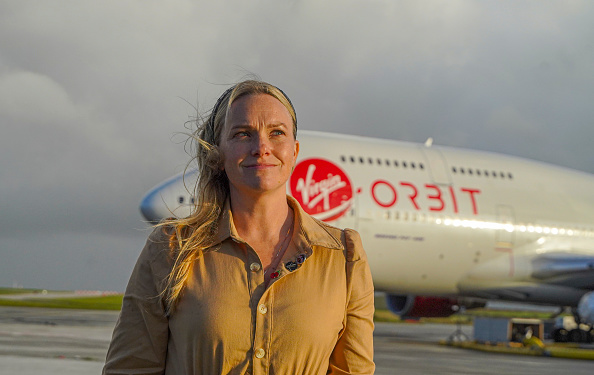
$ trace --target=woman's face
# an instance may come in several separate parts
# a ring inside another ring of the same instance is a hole
[[[219,146],[223,157],[225,171],[228,177],[231,191],[236,193],[252,195],[279,192],[286,193],[286,183],[293,169],[299,150],[299,143],[294,139],[292,118],[289,112],[282,103],[272,96],[265,94],[251,94],[239,98],[233,102],[227,115]]]

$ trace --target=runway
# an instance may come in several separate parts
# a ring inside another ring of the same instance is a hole
[[[101,311],[0,307],[0,375],[62,374],[66,375],[100,373],[118,312]],[[450,325],[377,323],[374,337],[376,374],[382,375],[393,374],[496,374],[509,373],[536,374],[558,374],[570,371],[574,375],[591,374],[593,365],[591,361],[495,354],[460,349],[438,345],[439,340],[446,339],[456,328]],[[473,327],[463,327],[464,332],[471,337]]]

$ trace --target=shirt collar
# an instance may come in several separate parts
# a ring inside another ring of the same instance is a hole
[[[287,202],[294,212],[295,216],[295,221],[294,232],[292,242],[299,248],[306,248],[310,249],[315,246],[319,246],[331,249],[344,250],[344,246],[339,238],[335,237],[337,233],[336,229],[332,230],[330,226],[312,217],[303,210],[298,202],[292,197],[287,195]],[[222,209],[218,224],[218,229],[215,238],[215,244],[218,244],[229,238],[236,242],[244,243],[237,233],[236,229],[233,222],[229,199],[227,199]]]

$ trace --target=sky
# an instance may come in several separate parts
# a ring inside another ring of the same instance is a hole
[[[123,290],[148,233],[138,208],[142,195],[161,181],[182,170],[190,157],[184,150],[185,122],[210,109],[224,89],[251,73],[284,89],[296,107],[300,128],[416,142],[432,137],[435,144],[506,153],[594,173],[594,104],[594,1],[328,0],[223,0],[219,1],[155,0],[50,1],[0,0],[0,286],[74,290]]]

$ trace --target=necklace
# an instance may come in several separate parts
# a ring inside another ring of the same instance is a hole
[[[284,254],[284,250],[286,250],[288,244],[287,241],[290,237],[289,234],[290,234],[293,227],[294,216],[292,216],[290,224],[288,229],[284,236],[282,241],[280,243],[279,241],[278,249],[271,260],[271,263],[267,270],[263,273],[266,274],[271,270],[275,269],[278,265],[280,261],[281,250]]]

